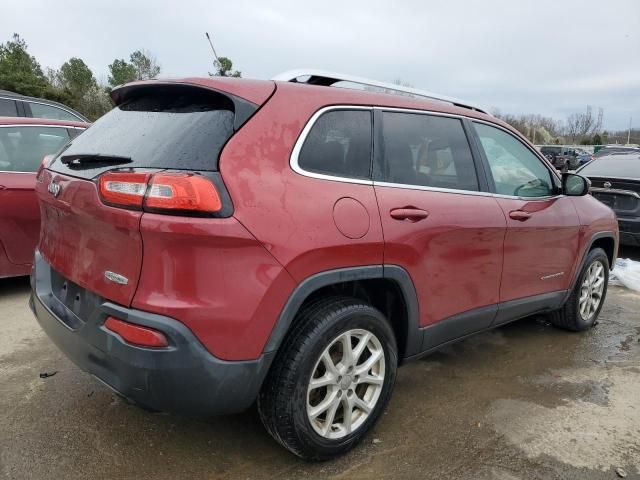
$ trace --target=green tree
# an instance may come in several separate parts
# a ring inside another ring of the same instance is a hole
[[[62,87],[70,92],[73,98],[82,98],[86,92],[97,84],[92,72],[82,59],[73,57],[61,66],[59,74],[60,83]]]
[[[233,66],[231,59],[224,57],[218,57],[214,62],[214,66],[216,70],[214,73],[210,73],[210,76],[233,77],[241,77],[241,72],[236,70],[232,72]]]
[[[136,74],[136,80],[144,80],[154,78],[160,73],[161,69],[155,57],[149,52],[145,50],[137,50],[130,55],[130,64],[134,67]]]
[[[93,121],[100,117],[113,108],[113,105],[106,88],[94,84],[79,98],[76,106],[77,110]]]
[[[108,83],[113,87],[136,80],[136,68],[131,64],[122,59],[116,59],[113,63],[108,66],[110,73],[108,77]]]
[[[596,133],[593,137],[592,140],[592,144],[595,145],[601,145],[602,143],[602,139],[600,135],[601,134]]]
[[[137,80],[144,80],[156,77],[160,73],[161,68],[156,59],[151,53],[145,50],[137,50],[131,54],[128,62],[123,59],[116,59],[109,67],[110,74],[108,78],[109,84],[114,87],[126,83]]]
[[[27,43],[15,32],[12,40],[0,45],[0,88],[27,95],[38,96],[42,96],[47,88],[48,83],[41,67],[34,57],[29,54],[27,50]]]

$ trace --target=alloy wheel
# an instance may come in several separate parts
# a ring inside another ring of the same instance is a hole
[[[385,376],[385,356],[380,340],[372,333],[363,329],[354,329],[343,333],[333,340],[320,356],[315,365],[307,388],[307,416],[315,432],[324,438],[337,439],[348,435],[358,429],[367,419],[377,404],[383,387]]]
[[[602,300],[603,292],[605,284],[605,274],[604,265],[599,261],[595,261],[588,268],[581,286],[579,301],[579,310],[581,318],[585,321],[589,321],[598,309]]]

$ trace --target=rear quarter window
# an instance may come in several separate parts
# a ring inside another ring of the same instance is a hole
[[[371,112],[367,110],[334,110],[322,114],[313,125],[304,142],[298,158],[298,165],[306,171],[333,176],[362,179],[370,178],[372,144],[372,127]]]

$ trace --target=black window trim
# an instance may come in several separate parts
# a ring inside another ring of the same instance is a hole
[[[34,127],[59,128],[67,130],[70,128],[76,129],[85,130],[85,127],[81,127],[62,125],[33,124],[17,124],[0,125],[0,128],[11,128]],[[35,175],[36,172],[12,171],[4,170],[0,169],[0,173],[21,174],[30,174]],[[66,133],[70,138],[69,132]],[[68,139],[71,140],[71,138]]]
[[[559,174],[556,169],[551,166],[548,161],[542,154],[515,135],[509,130],[495,123],[473,118],[469,118],[471,124],[476,123],[480,123],[501,130],[512,137],[533,154],[550,173],[550,177],[554,183],[556,194],[540,197],[533,197],[497,194],[495,184],[488,160],[481,145],[479,136],[474,126],[470,125],[470,129],[475,142],[478,147],[478,153],[484,166],[490,191],[494,197],[498,198],[517,199],[531,201],[552,199],[564,196],[561,190],[561,180]]]

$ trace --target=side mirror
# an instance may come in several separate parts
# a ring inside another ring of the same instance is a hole
[[[564,173],[562,176],[562,186],[563,194],[570,196],[583,196],[588,194],[591,184],[591,182],[586,178],[576,174]]]

